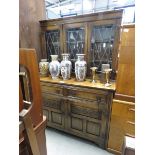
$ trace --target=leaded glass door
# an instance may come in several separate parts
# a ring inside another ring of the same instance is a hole
[[[75,24],[65,24],[64,27],[63,31],[64,41],[64,53],[69,53],[70,55],[70,59],[72,63],[72,72],[74,72],[74,66],[76,59],[77,59],[76,54],[86,54],[85,56],[85,60],[87,57],[87,53],[86,52],[87,48],[86,41],[86,37],[87,33],[86,24],[82,23],[79,23]]]
[[[98,67],[98,70],[96,71],[101,72],[102,70],[102,64],[109,64],[111,69],[116,70],[117,52],[117,43],[119,43],[118,31],[117,20],[105,20],[103,21],[98,21],[90,23],[89,27],[90,29],[90,31],[88,35],[88,47],[89,55],[88,53],[89,59],[89,67]]]
[[[58,55],[58,59],[60,62],[61,58],[61,55],[63,47],[61,46],[63,46],[62,41],[62,26],[53,26],[52,29],[47,29],[45,32],[46,47],[47,59],[50,61],[51,60],[50,55]]]

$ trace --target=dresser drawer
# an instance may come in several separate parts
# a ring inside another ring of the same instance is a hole
[[[43,93],[43,106],[46,107],[52,108],[58,110],[59,111],[63,111],[63,107],[64,109],[63,104],[63,100],[58,97],[56,97],[56,96]]]
[[[52,94],[61,95],[62,97],[63,93],[63,86],[62,86],[55,84],[45,83],[41,83],[41,86],[42,92]]]
[[[69,97],[80,99],[89,100],[99,102],[106,103],[106,96],[108,95],[107,91],[94,90],[94,89],[81,88],[77,87],[76,90],[74,86],[74,88],[70,87],[66,88],[65,87],[66,93],[65,95]]]
[[[128,102],[119,100],[113,100],[112,113],[112,115],[116,116],[121,117],[130,121],[133,121],[134,123],[135,119],[135,106],[132,102]]]

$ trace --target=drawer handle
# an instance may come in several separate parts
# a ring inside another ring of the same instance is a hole
[[[129,108],[129,111],[131,111],[135,112],[135,109],[131,108]]]
[[[69,95],[74,96],[76,95],[76,91],[72,90],[70,92],[69,90]]]
[[[128,133],[125,134],[125,135],[130,137],[135,138],[135,136]]]
[[[101,102],[101,97],[97,96],[96,99],[98,103]]]
[[[135,123],[130,121],[127,121],[128,124],[135,125]]]

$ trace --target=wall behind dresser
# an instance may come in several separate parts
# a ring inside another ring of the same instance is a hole
[[[42,53],[40,46],[40,36],[39,38],[40,33],[40,29],[39,20],[42,20],[46,18],[45,8],[45,4],[44,0],[28,0],[30,1],[24,0],[20,0],[19,3],[19,47],[22,48],[35,48],[36,52],[37,50],[38,61],[40,60],[41,56],[41,51]]]

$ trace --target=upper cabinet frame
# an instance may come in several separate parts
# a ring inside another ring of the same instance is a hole
[[[92,61],[92,51],[91,53],[92,48],[92,44],[91,40],[92,34],[93,29],[103,28],[103,30],[107,26],[114,25],[112,26],[116,28],[114,33],[112,47],[111,58],[109,62],[112,61],[111,64],[111,69],[112,67],[114,74],[117,70],[118,53],[118,49],[120,41],[120,30],[122,19],[123,10],[115,10],[113,11],[109,11],[91,14],[76,16],[72,17],[62,18],[50,20],[46,20],[40,21],[41,30],[42,34],[42,39],[41,46],[44,47],[42,53],[43,58],[47,57],[47,49],[45,49],[46,42],[45,35],[46,32],[52,30],[56,29],[60,30],[60,40],[61,54],[64,53],[69,53],[72,55],[71,51],[74,51],[71,49],[77,48],[78,51],[75,50],[74,56],[75,57],[71,56],[74,62],[76,58],[75,59],[76,52],[82,52],[86,54],[85,59],[86,60],[88,65],[87,69],[88,71],[88,76],[90,71],[89,67],[93,66]],[[101,52],[105,52],[103,48],[104,47],[109,46],[109,44],[103,44],[105,42],[103,42],[101,47],[101,45],[97,45],[95,49],[96,50],[101,48]],[[75,45],[72,45],[73,42],[76,37],[77,39],[79,34],[79,38],[83,38],[84,36],[84,40],[81,40],[81,45],[77,40]],[[99,72],[101,69],[101,63],[104,63],[104,61],[100,61],[99,68]],[[81,35],[81,33],[82,32],[85,34]],[[70,31],[74,31],[73,33]],[[105,63],[107,62],[106,60]]]

